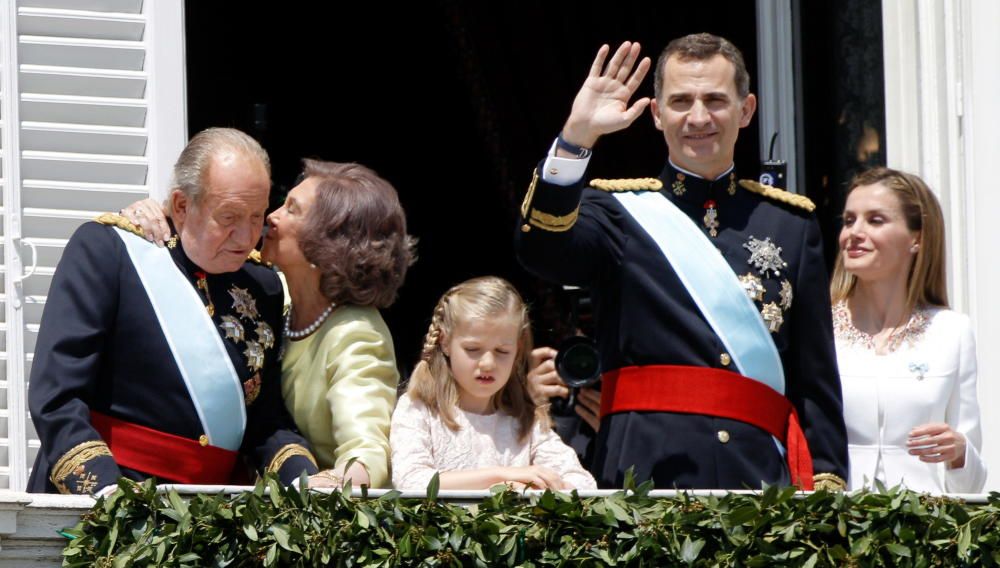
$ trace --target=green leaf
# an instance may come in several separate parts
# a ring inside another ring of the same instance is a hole
[[[438,495],[440,484],[439,476],[438,472],[435,472],[428,484],[427,489],[427,501],[435,501]]]
[[[269,527],[268,532],[274,536],[276,542],[285,550],[293,550],[289,544],[289,535],[287,527],[283,525],[276,524]]]
[[[893,555],[898,556],[907,557],[907,558],[911,557],[911,552],[910,548],[901,544],[897,543],[886,543],[886,549],[890,551]]]
[[[250,541],[256,542],[259,537],[255,527],[252,525],[248,524],[243,526],[243,531],[244,533]]]
[[[697,559],[701,551],[705,544],[706,543],[702,540],[691,541],[690,537],[686,537],[681,548],[681,560],[691,566]]]
[[[964,525],[960,530],[958,542],[958,557],[963,558],[967,557],[972,536],[970,527],[968,525]]]

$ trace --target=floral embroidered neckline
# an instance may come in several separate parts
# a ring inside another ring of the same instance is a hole
[[[845,301],[841,301],[833,306],[833,325],[836,339],[852,346],[859,346],[872,351],[876,349],[875,340],[872,335],[859,330],[853,325],[850,312]],[[904,327],[894,331],[886,344],[886,354],[894,352],[904,345],[911,346],[918,342],[926,331],[930,323],[929,310],[925,307],[917,307]]]

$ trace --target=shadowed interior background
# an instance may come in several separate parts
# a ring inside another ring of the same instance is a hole
[[[284,3],[230,3],[186,1],[188,123],[191,134],[211,126],[233,126],[258,137],[273,158],[272,206],[281,202],[300,169],[300,157],[359,162],[373,168],[396,187],[408,217],[409,231],[419,238],[418,256],[395,305],[384,313],[394,336],[400,367],[406,370],[415,362],[436,299],[450,286],[475,275],[494,274],[510,279],[534,306],[538,343],[553,342],[561,333],[553,289],[520,269],[511,248],[516,212],[535,166],[555,138],[601,42],[641,41],[645,54],[655,58],[671,38],[703,30],[727,37],[744,52],[756,92],[756,13],[754,3],[741,0],[705,3],[642,2],[598,3],[561,1],[546,3],[487,3],[441,0],[390,6],[380,3]],[[588,177],[642,177],[658,175],[667,150],[647,113],[626,131],[601,139],[588,172]],[[736,160],[739,175],[756,178],[759,165],[757,120],[740,134]],[[652,96],[652,71],[639,92]],[[820,18],[808,25],[823,26]]]

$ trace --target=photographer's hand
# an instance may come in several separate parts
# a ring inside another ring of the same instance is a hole
[[[540,347],[533,350],[530,355],[530,370],[527,377],[530,394],[538,405],[549,404],[549,399],[555,397],[566,398],[569,394],[569,390],[556,371],[555,364],[556,350],[550,347]]]

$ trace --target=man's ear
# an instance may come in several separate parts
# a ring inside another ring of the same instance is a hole
[[[756,109],[757,103],[756,97],[753,93],[749,93],[742,103],[740,126],[742,128],[748,126],[753,116]]]
[[[654,124],[657,129],[662,131],[663,129],[661,122],[660,114],[656,98],[654,97],[650,99],[649,108],[653,118]]]
[[[179,189],[173,189],[168,200],[171,218],[174,223],[177,230],[180,231],[190,210],[191,202],[187,195]]]

